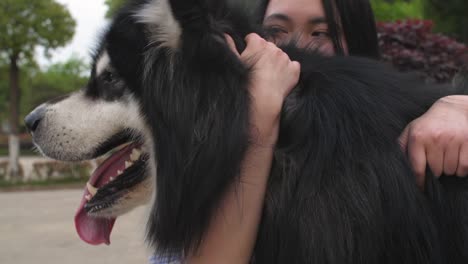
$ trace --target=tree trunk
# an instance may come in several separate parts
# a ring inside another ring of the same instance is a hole
[[[20,94],[19,79],[18,54],[15,54],[10,57],[10,125],[9,148],[9,178],[13,180],[18,180],[19,174],[19,144],[19,106]]]

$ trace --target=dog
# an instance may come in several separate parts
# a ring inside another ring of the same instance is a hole
[[[80,237],[91,244],[108,243],[115,218],[142,204],[151,204],[147,227],[147,241],[158,253],[187,254],[199,246],[222,197],[229,185],[239,180],[240,166],[251,140],[249,132],[249,86],[252,69],[241,62],[225,42],[224,33],[231,35],[240,51],[245,48],[244,36],[258,29],[242,11],[228,6],[224,0],[135,0],[128,3],[113,20],[95,55],[90,81],[86,87],[70,95],[41,105],[25,118],[37,148],[45,155],[58,160],[77,161],[92,159],[109,152],[114,153],[91,175],[74,221]],[[407,124],[424,113],[435,101],[450,93],[420,83],[372,60],[350,57],[323,57],[313,52],[286,45],[283,50],[302,65],[299,84],[286,99],[281,116],[281,125],[252,263],[468,263],[467,204],[467,180],[455,177],[434,178],[429,171],[424,192],[419,189],[406,157],[397,143],[398,136]]]
[[[458,73],[457,73],[453,79],[452,84],[452,86],[457,88],[458,90],[462,89],[462,91],[466,94],[468,90],[468,62],[465,66],[464,64]]]

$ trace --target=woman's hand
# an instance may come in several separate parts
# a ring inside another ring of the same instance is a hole
[[[426,166],[428,164],[434,175],[438,177],[443,174],[448,175],[456,175],[460,177],[465,177],[468,173],[468,96],[462,96],[458,95],[445,97],[437,101],[424,115],[410,123],[406,128],[400,137],[400,141],[403,151],[407,153],[413,169],[417,176],[417,183],[422,188],[424,187]]]
[[[250,121],[253,127],[252,134],[254,140],[261,145],[274,145],[277,139],[280,114],[284,100],[299,80],[300,70],[300,63],[290,60],[287,54],[285,53],[274,44],[265,40],[256,34],[250,34],[245,38],[247,46],[243,53],[239,54],[231,37],[226,35],[227,41],[233,52],[238,55],[241,61],[253,68],[253,75],[251,76],[250,91],[252,99]]]

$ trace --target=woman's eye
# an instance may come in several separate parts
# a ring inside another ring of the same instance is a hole
[[[278,33],[282,33],[286,34],[289,32],[285,29],[276,27],[271,29],[273,31],[271,32]]]
[[[314,37],[324,37],[328,38],[329,37],[329,33],[325,31],[316,31],[311,34]]]
[[[265,30],[268,35],[271,36],[276,36],[280,34],[288,34],[288,31],[286,29],[279,27],[267,27]]]

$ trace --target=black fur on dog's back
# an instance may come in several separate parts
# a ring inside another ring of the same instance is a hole
[[[397,141],[400,134],[408,123],[423,114],[444,92],[434,87],[429,87],[407,77],[393,72],[384,66],[368,60],[355,58],[323,58],[286,49],[292,59],[301,61],[302,69],[300,84],[286,101],[281,124],[280,136],[275,155],[255,257],[262,263],[466,263],[467,256],[463,248],[466,244],[466,199],[467,181],[463,179],[445,178],[440,182],[428,176],[427,191],[425,195],[416,187],[415,178]],[[453,182],[460,184],[456,190],[452,187]]]
[[[292,59],[300,61],[302,65],[301,81],[286,101],[282,114],[281,127],[254,256],[254,263],[467,263],[466,248],[466,180],[456,178],[437,180],[429,177],[425,194],[419,190],[405,156],[400,150],[397,140],[405,125],[422,114],[439,98],[446,95],[442,90],[424,86],[394,72],[374,61],[348,57],[325,58],[289,47],[285,49]],[[157,166],[157,191],[148,226],[148,241],[164,253],[187,253],[199,244],[227,187],[238,180],[240,166],[249,143],[249,88],[252,70],[242,64],[225,43],[223,33],[228,32],[240,46],[245,35],[255,29],[241,13],[227,8],[222,1],[170,0],[173,11],[182,28],[182,42],[176,51],[163,48],[154,50],[153,57],[145,57],[152,49],[144,45],[133,45],[142,41],[131,39],[145,33],[125,10],[115,20],[107,36],[109,55],[115,67],[124,78],[136,83],[138,96],[154,137]],[[150,1],[134,1],[142,5]]]

